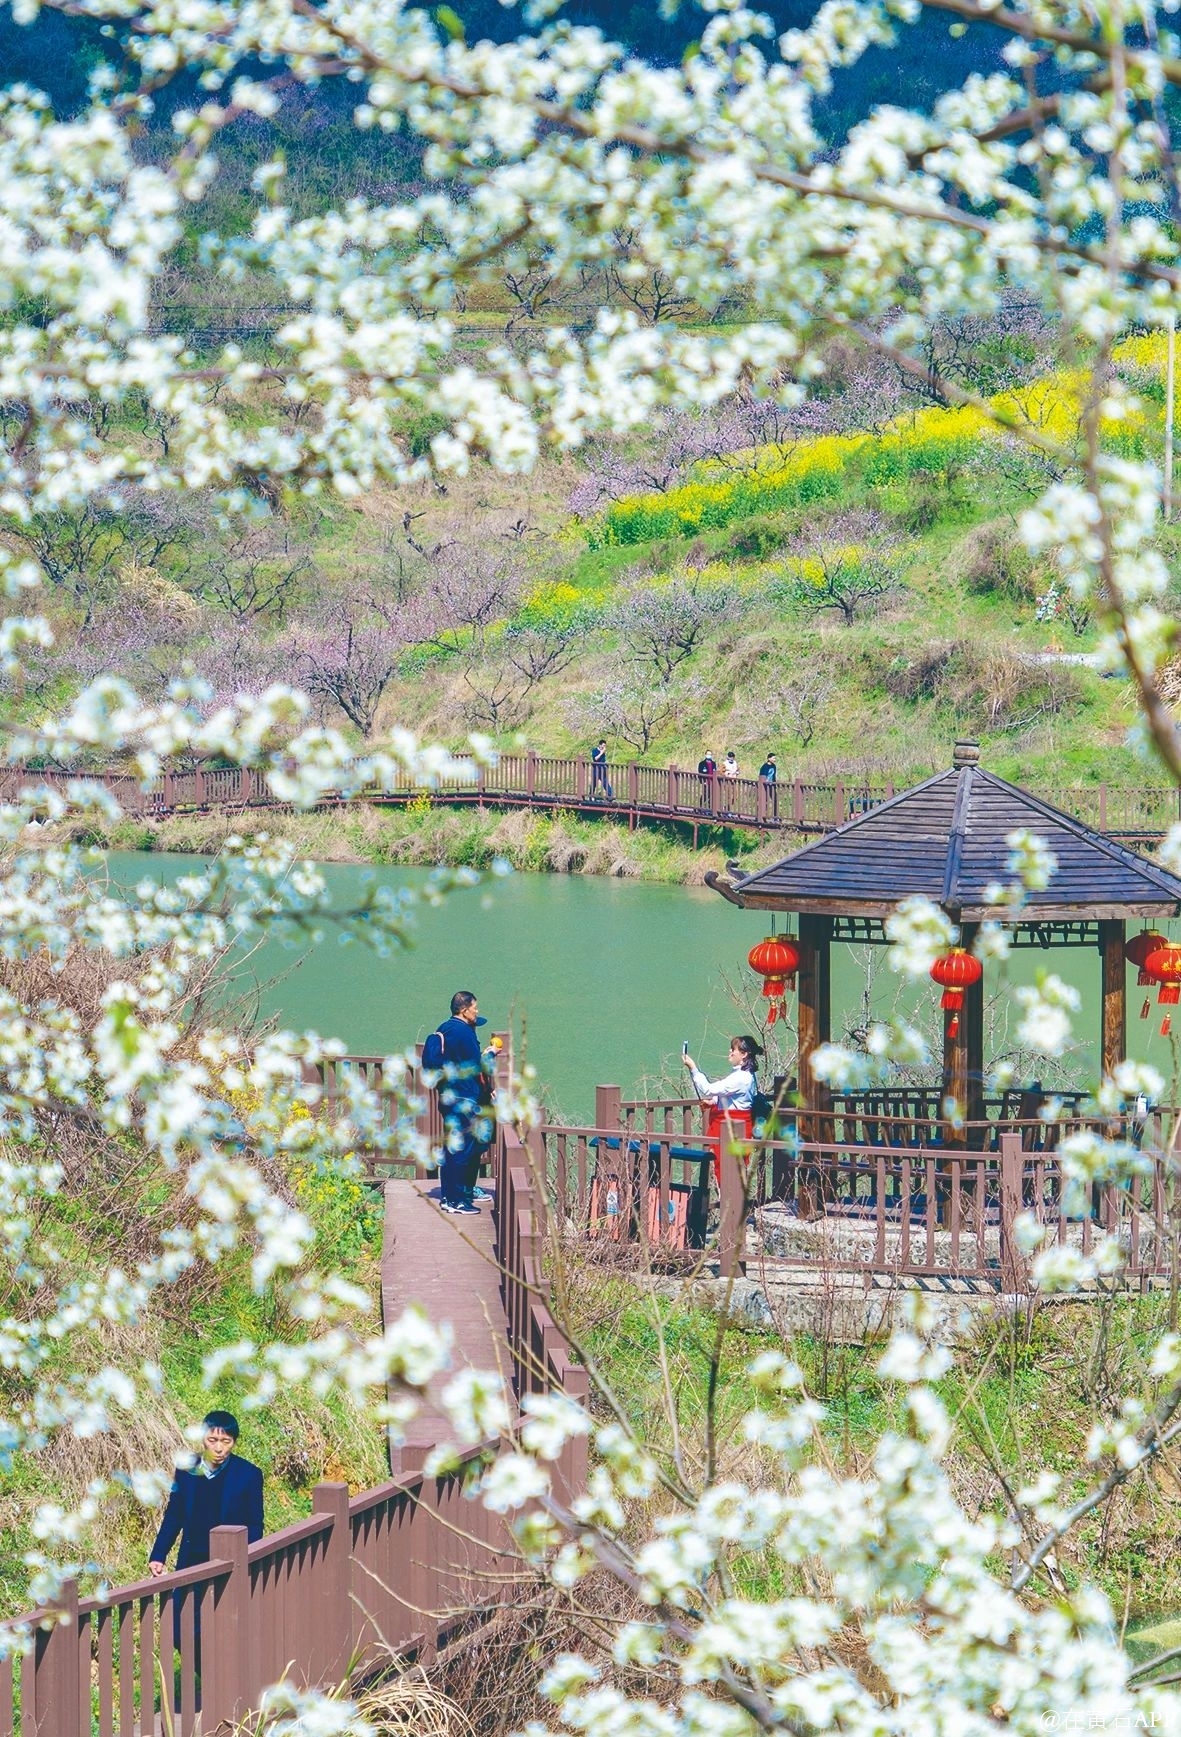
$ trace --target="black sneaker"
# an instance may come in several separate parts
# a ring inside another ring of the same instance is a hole
[[[456,1214],[464,1210],[463,1206],[459,1203],[442,1200],[440,1203],[440,1210],[445,1213],[450,1214]]]
[[[479,1207],[472,1201],[465,1201],[452,1207],[451,1211],[465,1215],[479,1215],[480,1211]]]

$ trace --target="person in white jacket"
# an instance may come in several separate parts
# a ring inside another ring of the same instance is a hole
[[[684,1065],[688,1068],[697,1095],[709,1108],[706,1133],[707,1141],[714,1146],[714,1169],[720,1187],[721,1180],[721,1142],[724,1133],[727,1143],[753,1139],[752,1111],[758,1090],[755,1068],[762,1050],[753,1037],[742,1035],[731,1038],[729,1053],[731,1072],[716,1081],[709,1081],[691,1056],[685,1054]]]

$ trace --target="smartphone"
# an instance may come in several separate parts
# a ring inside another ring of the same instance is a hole
[[[682,1056],[687,1057],[689,1053],[689,1047],[688,1040],[684,1040],[682,1046]]]

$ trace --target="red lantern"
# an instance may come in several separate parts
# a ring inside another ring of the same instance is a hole
[[[774,1024],[780,1018],[786,1018],[786,987],[794,978],[800,963],[800,953],[791,938],[771,936],[756,945],[748,955],[748,965],[764,979],[762,995],[772,1003],[768,1013],[768,1024]]]
[[[1181,945],[1170,942],[1166,942],[1147,956],[1143,966],[1150,980],[1161,984],[1158,996],[1158,1005],[1176,1005],[1181,1003]]]
[[[953,1014],[948,1030],[948,1035],[954,1039],[959,1034],[959,1014],[963,1006],[965,990],[980,980],[983,974],[982,963],[964,948],[956,946],[948,953],[937,958],[930,969],[931,978],[944,988],[940,1006]]]
[[[1138,967],[1138,985],[1142,987],[1151,983],[1154,979],[1146,972],[1146,961],[1151,954],[1169,944],[1165,936],[1154,930],[1143,930],[1129,939],[1124,948],[1126,960]]]

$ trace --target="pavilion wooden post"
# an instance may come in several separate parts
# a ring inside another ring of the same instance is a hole
[[[984,986],[982,978],[966,989],[955,1035],[951,1034],[957,1017],[950,1009],[944,1013],[943,1098],[954,1103],[956,1116],[969,1121],[983,1120],[984,1029]],[[962,923],[960,927],[960,945],[970,950],[974,944],[979,927],[978,923]],[[961,1148],[969,1143],[966,1131],[949,1127],[945,1144]]]
[[[823,1141],[826,1130],[826,1119],[832,1107],[829,1088],[812,1073],[811,1060],[816,1050],[831,1039],[831,954],[832,918],[801,913],[799,920],[799,948],[797,1041],[798,1049],[798,1087],[803,1110],[799,1126],[801,1141]],[[814,1217],[820,1208],[815,1181],[820,1172],[812,1165],[801,1173],[798,1201],[801,1216]]]
[[[1109,1075],[1117,1064],[1126,1058],[1127,1046],[1126,975],[1127,970],[1125,950],[1126,926],[1124,920],[1101,920],[1098,925],[1102,988],[1101,999],[1101,1061],[1103,1075]]]

